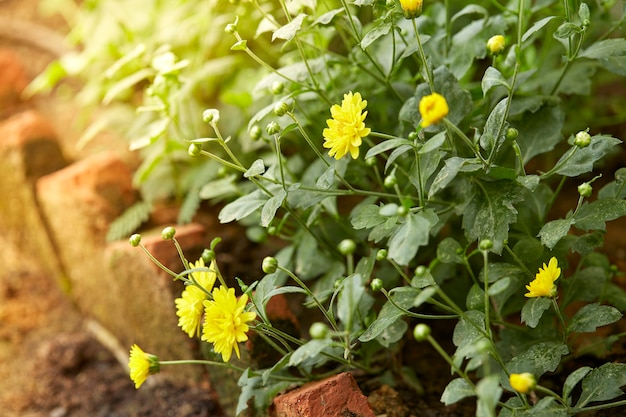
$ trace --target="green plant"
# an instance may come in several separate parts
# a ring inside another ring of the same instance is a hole
[[[565,364],[588,352],[602,358],[624,333],[603,335],[595,329],[618,322],[626,305],[626,293],[611,280],[618,272],[602,249],[607,222],[626,215],[626,169],[620,168],[600,185],[595,165],[611,158],[621,141],[601,131],[616,121],[580,112],[579,102],[591,107],[600,102],[592,76],[599,73],[599,83],[623,82],[626,42],[620,33],[625,15],[622,2],[595,3],[515,0],[505,3],[433,2],[422,5],[420,1],[279,1],[271,5],[250,1],[264,17],[256,33],[271,32],[271,40],[282,47],[276,66],[259,57],[240,31],[238,19],[225,28],[234,37],[233,52],[246,54],[267,72],[254,89],[264,106],[250,118],[247,129],[259,145],[253,160],[220,131],[220,113],[216,108],[205,112],[212,136],[189,140],[189,155],[220,163],[229,171],[228,188],[239,193],[218,214],[222,222],[241,221],[256,233],[280,237],[286,244],[275,256],[263,261],[264,279],[241,285],[255,318],[249,325],[276,348],[281,358],[265,369],[245,369],[239,381],[242,391],[237,413],[243,412],[251,399],[262,411],[276,393],[292,384],[342,369],[359,369],[373,376],[410,380],[410,367],[389,363],[389,351],[397,353],[413,332],[414,339],[431,343],[449,364],[455,376],[441,396],[446,405],[474,395],[477,399],[477,415],[569,415],[626,404],[620,386],[626,385],[626,364],[607,362],[597,367],[566,368]],[[298,292],[320,316],[311,339],[285,333],[272,325],[264,308],[273,296]],[[425,323],[440,319],[458,320],[452,338],[457,350],[450,354],[443,350]],[[561,390],[548,389],[541,381],[568,368]],[[193,285],[193,270],[181,254],[186,271],[171,274]],[[223,178],[205,185],[224,189]]]

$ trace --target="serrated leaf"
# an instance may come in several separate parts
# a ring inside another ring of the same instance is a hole
[[[560,219],[551,221],[547,223],[542,227],[537,236],[541,238],[541,243],[550,249],[553,249],[556,245],[563,237],[567,235],[572,226],[575,222],[574,218],[568,218],[564,219]]]
[[[607,325],[616,322],[622,317],[622,313],[614,307],[596,304],[588,304],[579,309],[574,316],[568,326],[568,332],[572,333],[577,332],[594,332],[599,327]]]
[[[579,55],[579,57],[593,59],[603,59],[615,56],[622,56],[626,54],[626,39],[622,38],[614,38],[612,39],[607,39],[596,42],[584,50]]]
[[[555,165],[559,167],[555,172],[558,174],[571,177],[579,176],[581,174],[589,172],[593,170],[593,164],[604,157],[615,146],[621,143],[621,140],[608,136],[597,135],[592,137],[591,144],[584,148],[577,148],[573,155],[567,153],[560,158]]]
[[[494,88],[500,86],[504,87],[508,90],[510,87],[501,72],[495,68],[490,66],[486,70],[481,82],[481,86],[484,97]]]
[[[277,39],[282,39],[288,41],[292,40],[296,36],[297,32],[301,29],[302,24],[307,15],[303,13],[301,13],[294,18],[287,24],[277,29],[273,33],[272,38],[272,42]]]
[[[256,410],[266,410],[269,406],[276,395],[289,387],[291,383],[287,381],[282,381],[279,379],[269,379],[273,383],[263,384],[263,380],[262,376],[249,376],[251,372],[249,368],[242,372],[237,384],[242,388],[238,400],[236,410],[236,415],[241,415],[249,406],[253,406]]]
[[[582,407],[592,402],[612,400],[624,394],[620,387],[626,385],[626,364],[620,363],[607,363],[590,372],[582,381],[582,393],[577,403],[576,407]]]
[[[369,229],[387,221],[387,217],[380,214],[380,206],[373,204],[367,204],[365,205],[360,205],[353,210],[351,214],[351,223],[354,228],[358,230],[363,229]]]
[[[456,378],[449,383],[446,387],[441,397],[440,401],[447,406],[456,403],[462,399],[476,395],[474,388],[463,378]]]
[[[527,372],[532,373],[538,379],[546,372],[554,372],[560,363],[562,356],[567,355],[569,352],[567,345],[557,342],[542,342],[533,345],[520,355],[516,356],[509,361],[506,367],[510,373],[518,373]],[[513,391],[510,385],[507,374],[502,371],[501,380],[502,385],[509,390]]]
[[[606,222],[617,219],[626,215],[626,200],[620,200],[610,198],[612,199],[603,199],[583,204],[574,217],[576,220],[575,227],[583,231],[598,230],[606,230]]]
[[[600,267],[592,266],[581,270],[562,282],[564,289],[563,299],[562,303],[565,307],[573,301],[581,301],[590,302],[595,301],[604,290],[606,284],[609,278],[607,271]]]
[[[239,198],[223,207],[218,216],[221,223],[226,223],[246,217],[265,204],[269,197],[259,190],[256,190],[252,193]]]
[[[493,242],[493,251],[499,255],[502,250],[504,241],[508,239],[509,225],[515,222],[517,218],[517,211],[513,205],[522,200],[521,186],[514,182],[502,180],[490,182],[476,182],[471,188],[470,200],[465,207],[462,224],[469,241],[489,239]]]
[[[433,210],[426,210],[421,212],[408,214],[405,221],[390,238],[388,244],[388,257],[396,262],[400,265],[408,265],[415,256],[420,246],[425,246],[428,242],[430,231],[433,226],[437,223],[438,218]]]
[[[534,112],[526,112],[520,120],[515,122],[511,121],[511,125],[519,131],[519,135],[517,141],[522,152],[524,164],[537,155],[553,150],[556,144],[560,142],[562,137],[561,132],[564,121],[564,114],[560,106],[544,104]]]
[[[531,328],[535,328],[538,324],[543,314],[552,304],[551,300],[547,298],[542,297],[538,297],[527,300],[522,309],[521,314],[521,321]]]

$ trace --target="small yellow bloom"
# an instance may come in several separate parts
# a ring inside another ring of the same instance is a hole
[[[557,293],[557,289],[554,283],[559,277],[561,273],[561,270],[558,266],[558,262],[556,258],[552,256],[547,266],[544,262],[543,268],[540,268],[534,280],[530,282],[530,284],[525,287],[529,291],[525,296],[529,298],[538,297],[555,297]]]
[[[422,12],[423,0],[400,0],[400,2],[403,12],[405,18],[410,19],[416,18]]]
[[[207,292],[211,292],[216,280],[215,261],[212,261],[209,267],[209,271],[200,271],[191,273],[191,275],[200,287],[191,284],[187,285],[182,293],[181,298],[175,299],[176,313],[179,318],[178,326],[191,337],[201,334],[201,319],[204,309],[203,303],[207,298]],[[205,268],[204,260],[201,258],[195,263],[190,263],[190,268]]]
[[[433,94],[422,97],[419,104],[419,109],[422,119],[421,126],[425,128],[431,125],[439,122],[448,114],[449,110],[446,98],[437,93],[433,93]]]
[[[345,94],[341,105],[334,104],[331,108],[332,119],[327,120],[328,128],[323,129],[323,136],[325,139],[323,146],[330,149],[328,154],[338,160],[349,152],[354,160],[359,156],[359,147],[362,143],[362,138],[366,136],[371,132],[371,128],[366,128],[364,121],[367,115],[367,111],[363,111],[367,105],[367,101],[362,99],[360,93],[354,93],[350,92]]]
[[[160,364],[157,356],[146,353],[135,344],[131,347],[129,361],[130,378],[134,383],[137,390],[145,381],[149,375],[158,373],[160,369]]]
[[[205,311],[205,321],[203,327],[202,340],[213,343],[215,352],[220,353],[224,362],[229,362],[233,348],[238,358],[240,357],[238,342],[247,341],[248,338],[246,333],[249,329],[248,323],[256,318],[256,313],[244,311],[248,300],[248,296],[244,294],[238,300],[235,296],[234,289],[221,286],[212,291],[213,299],[204,301]]]
[[[500,35],[495,35],[490,38],[487,42],[487,48],[489,52],[493,55],[498,55],[502,53],[504,51],[505,47],[505,40],[504,36]]]
[[[533,374],[529,373],[523,373],[519,374],[511,374],[509,378],[510,386],[516,391],[520,393],[525,394],[534,389],[536,385],[536,380]]]

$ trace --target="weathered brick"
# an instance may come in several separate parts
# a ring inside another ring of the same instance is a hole
[[[342,373],[323,380],[310,383],[275,398],[273,414],[274,417],[334,417],[341,416],[364,417],[375,417],[366,397],[360,390],[353,376],[348,373]]]
[[[0,260],[5,271],[38,271],[58,278],[61,273],[54,249],[49,238],[46,225],[41,216],[34,190],[35,181],[40,177],[62,168],[67,165],[52,127],[36,111],[28,111],[15,115],[0,124],[0,169],[2,173],[0,180],[0,245],[4,248],[0,253]]]

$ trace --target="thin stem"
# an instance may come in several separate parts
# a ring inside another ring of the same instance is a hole
[[[164,265],[149,252],[141,242],[139,246],[150,259],[153,262],[161,269],[167,273],[175,278],[176,278],[180,275],[171,270]]]
[[[418,51],[426,76],[426,80],[430,87],[431,93],[433,93],[437,90],[435,90],[434,78],[427,60],[423,47],[418,29],[416,22],[416,19],[411,19],[416,36],[416,38],[418,45]]]
[[[568,334],[567,333],[567,326],[561,311],[555,298],[551,298],[552,304],[556,314],[558,317],[560,322],[563,329],[563,341],[564,345],[566,343]]]

